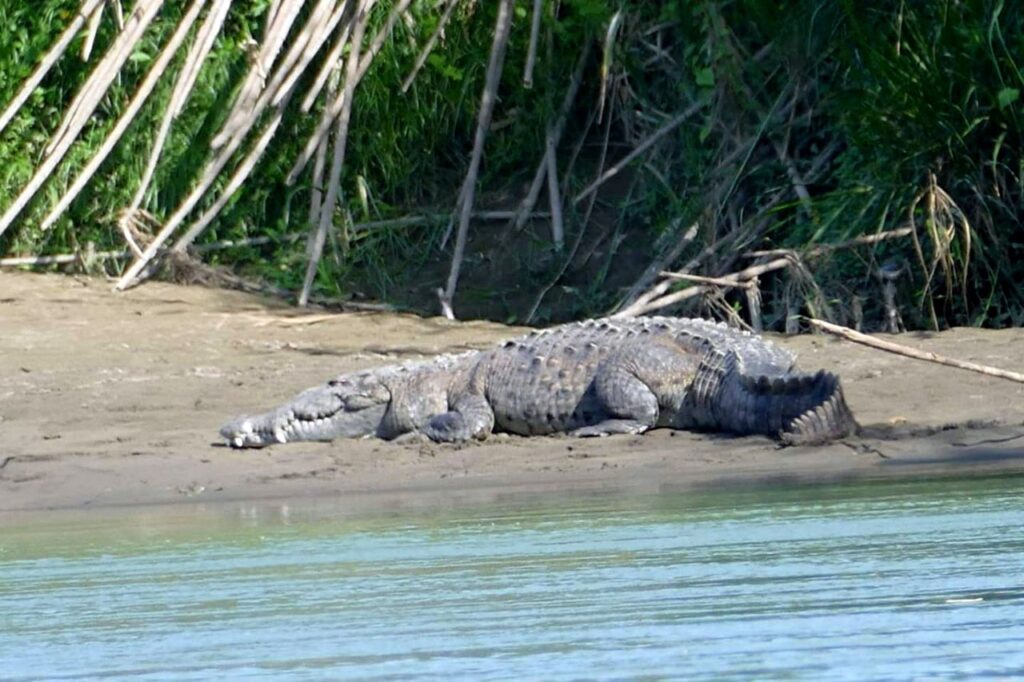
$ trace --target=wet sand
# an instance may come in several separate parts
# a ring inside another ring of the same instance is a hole
[[[483,443],[466,445],[398,444],[369,440],[305,443],[236,452],[218,442],[217,428],[232,415],[265,410],[343,371],[418,358],[440,352],[482,348],[522,330],[489,323],[459,323],[386,313],[329,314],[321,310],[299,311],[268,299],[237,292],[154,283],[115,296],[102,279],[0,272],[0,511],[343,495],[357,504],[392,504],[416,495],[480,499],[508,494],[607,491],[648,492],[781,483],[1024,473],[1024,385],[890,355],[824,336],[779,337],[776,342],[798,353],[803,369],[826,368],[841,374],[850,405],[867,434],[823,447],[779,448],[771,439],[660,431],[597,439],[494,437]],[[911,333],[895,339],[901,343],[967,360],[1019,371],[1024,363],[1024,330],[955,329],[937,334]]]

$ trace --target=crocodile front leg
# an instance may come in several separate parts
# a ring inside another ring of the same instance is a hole
[[[433,416],[421,430],[430,439],[437,442],[448,442],[465,441],[473,439],[483,440],[493,431],[495,417],[493,409],[482,394],[466,394],[457,398],[450,411]]]

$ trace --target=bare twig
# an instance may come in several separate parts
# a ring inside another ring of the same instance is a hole
[[[686,273],[668,272],[660,272],[661,276],[671,279],[685,281],[690,281],[722,287],[733,288],[748,288],[755,285],[755,279],[738,280],[734,277],[725,277],[721,278],[701,276]]]
[[[450,317],[455,318],[451,308],[458,281],[475,194],[475,187],[482,157],[484,144],[495,104],[512,20],[514,0],[501,0],[499,7],[491,53],[478,118],[478,123],[471,158],[464,185],[465,197],[462,205],[451,269],[446,288],[441,298],[442,308]]]
[[[85,41],[84,39],[80,54],[83,62],[87,62],[91,55],[97,33],[101,24],[103,12],[106,2],[98,6],[89,18]]]
[[[559,112],[552,130],[554,144],[557,149],[564,131],[566,123],[582,81],[583,74],[591,49],[591,42],[587,39],[576,63],[571,80],[560,107]],[[525,225],[526,218],[534,209],[546,176],[547,166],[547,149],[537,168],[529,189],[521,203],[513,220],[514,229],[519,230]]]
[[[430,37],[418,56],[415,62],[412,70],[403,82],[401,88],[403,94],[408,90],[417,75],[422,68],[434,46],[442,33],[454,10],[460,0],[448,0],[448,5],[439,20],[434,32]]]
[[[805,318],[807,322],[815,327],[836,335],[848,340],[881,350],[903,356],[962,369],[990,376],[1006,379],[1020,383],[1024,383],[1024,374],[951,358],[927,351],[923,351],[863,334],[852,329],[813,318]]]
[[[86,22],[103,0],[85,0],[68,26],[44,57],[8,105],[0,115],[0,132],[2,132],[17,113],[20,108],[60,58]]]
[[[804,258],[811,258],[830,254],[835,251],[876,243],[891,239],[906,237],[913,233],[913,228],[906,227],[870,235],[865,235],[835,244],[823,244],[804,251],[800,255]],[[750,258],[784,256],[795,252],[788,249],[774,249],[745,252],[744,256]]]
[[[631,317],[651,312],[702,294],[709,289],[701,284],[662,296],[639,305],[635,304],[615,314],[615,317]],[[746,281],[772,271],[789,267],[792,263],[791,258],[780,258],[769,262],[753,266],[738,272],[718,278],[717,287],[726,284],[741,285]]]
[[[606,171],[599,177],[574,197],[573,203],[577,203],[593,193],[602,185],[617,174],[630,163],[665,136],[674,130],[704,106],[701,102],[691,106],[664,124],[617,163]]]
[[[637,279],[623,298],[623,305],[627,305],[633,302],[650,283],[654,280],[658,273],[673,263],[687,246],[691,244],[697,235],[699,224],[695,222],[687,230],[675,243],[671,248],[657,255],[653,262],[647,267],[642,275]],[[670,232],[675,233],[682,219],[678,218],[673,222]]]

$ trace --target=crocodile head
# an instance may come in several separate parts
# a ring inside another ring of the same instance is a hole
[[[391,398],[390,390],[370,371],[344,375],[322,386],[309,389],[281,407],[261,415],[237,417],[220,428],[220,434],[234,448],[258,447],[293,441],[326,441],[344,437],[356,437],[376,434],[381,425]]]

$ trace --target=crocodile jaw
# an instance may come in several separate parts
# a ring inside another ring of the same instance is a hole
[[[288,403],[272,411],[258,415],[236,417],[220,429],[220,434],[230,446],[237,448],[257,448],[278,443],[297,441],[327,441],[344,437],[357,437],[377,434],[390,402],[390,393],[370,375],[359,375],[351,379],[345,378],[305,391]]]

